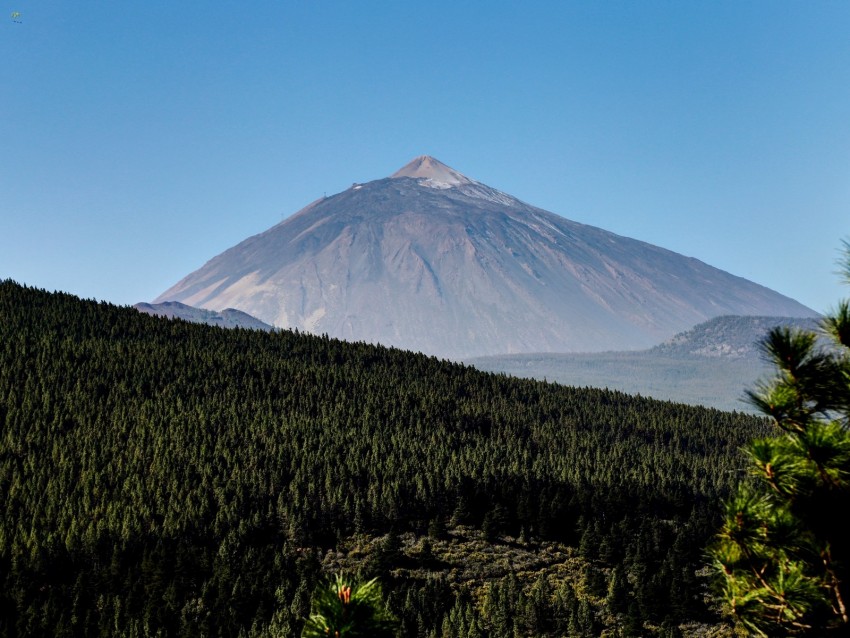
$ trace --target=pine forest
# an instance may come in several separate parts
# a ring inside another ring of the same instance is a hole
[[[705,548],[721,523],[723,505],[747,467],[741,449],[751,439],[769,435],[768,421],[752,416],[492,374],[418,354],[287,331],[230,330],[149,316],[128,308],[30,288],[6,280],[0,292],[0,636],[301,636],[314,590],[323,579],[341,573],[379,581],[401,636],[443,637],[732,635],[713,600]]]

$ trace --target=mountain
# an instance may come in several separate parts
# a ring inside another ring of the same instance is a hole
[[[227,328],[240,328],[270,331],[275,328],[246,313],[232,308],[227,308],[219,312],[194,307],[178,302],[164,302],[159,304],[137,303],[133,307],[137,310],[146,314],[175,319],[180,319],[194,323],[201,323],[209,325],[215,325]]]
[[[813,316],[812,310],[771,290],[677,253],[569,220],[531,205],[465,176],[433,158],[422,155],[387,178],[353,186],[343,192],[316,201],[265,232],[245,240],[206,263],[157,298],[157,302],[176,301],[213,310],[235,307],[273,325],[357,341],[376,342],[449,358],[528,352],[606,351],[647,348],[704,320],[723,314]]]
[[[813,318],[722,316],[702,323],[650,349],[639,351],[559,354],[541,353],[470,358],[465,362],[483,371],[499,372],[518,377],[552,381],[572,386],[605,388],[693,405],[699,405],[724,410],[753,411],[744,398],[746,389],[752,389],[757,381],[771,373],[772,369],[763,359],[758,344],[771,327],[780,326],[814,330],[818,324]]]

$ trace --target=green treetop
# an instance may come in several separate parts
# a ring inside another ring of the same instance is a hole
[[[776,437],[755,440],[748,446],[749,476],[727,504],[724,524],[710,552],[719,573],[722,600],[746,633],[759,636],[808,635],[845,635],[850,629],[848,618],[850,539],[850,380],[850,302],[844,301],[821,322],[823,335],[787,328],[774,328],[762,343],[763,351],[778,370],[773,380],[748,393],[752,402],[777,425]],[[846,283],[850,283],[850,244],[845,242],[842,274]]]
[[[304,626],[302,638],[390,638],[395,636],[395,620],[386,609],[377,578],[364,583],[350,582],[338,574],[335,578],[319,586],[313,597],[311,613]]]

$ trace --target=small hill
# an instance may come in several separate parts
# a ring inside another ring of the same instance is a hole
[[[606,388],[666,400],[727,410],[751,411],[751,407],[744,401],[745,391],[771,370],[761,358],[758,343],[770,328],[779,325],[815,330],[818,320],[811,318],[723,316],[702,323],[653,348],[641,351],[568,354],[549,354],[515,355],[466,359],[468,363],[482,370],[505,373],[513,376],[548,380],[573,386]]]
[[[753,361],[761,361],[761,351],[758,345],[770,329],[780,326],[805,330],[818,330],[818,321],[814,318],[741,316],[722,316],[702,323],[687,331],[681,333],[649,350],[648,354],[654,355],[676,357],[739,359]]]
[[[175,319],[180,319],[194,323],[200,323],[219,326],[226,328],[241,328],[268,331],[274,330],[273,327],[244,312],[229,307],[219,312],[194,307],[178,302],[166,302],[155,304],[141,302],[132,306],[141,313]]]

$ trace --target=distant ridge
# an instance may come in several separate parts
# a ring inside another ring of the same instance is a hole
[[[375,342],[452,359],[506,353],[541,352],[578,352],[645,349],[708,319],[722,315],[815,316],[814,312],[797,302],[764,287],[679,254],[560,217],[472,179],[432,157],[420,155],[387,178],[361,184],[315,202],[261,234],[246,239],[187,276],[157,298],[156,302],[175,301],[216,311],[235,307],[269,324],[355,341]]]
[[[466,359],[466,363],[485,371],[500,372],[513,376],[546,380],[572,386],[605,388],[659,399],[732,411],[754,411],[744,399],[746,389],[752,389],[756,382],[770,373],[771,368],[764,360],[758,344],[771,328],[778,326],[808,330],[817,330],[817,320],[813,318],[742,316],[721,316],[702,323],[650,349],[639,351],[560,354],[556,353],[521,354]]]
[[[813,331],[818,330],[818,320],[813,318],[743,316],[722,316],[697,325],[691,329],[681,333],[651,349],[650,353],[669,356],[688,356],[699,357],[762,360],[762,353],[760,343],[770,329],[778,326]]]
[[[138,303],[133,306],[136,310],[146,314],[174,319],[180,319],[194,323],[201,323],[209,325],[215,325],[227,328],[240,328],[271,331],[275,328],[244,312],[230,308],[225,309],[220,312],[196,308],[179,302],[164,302],[158,304]]]

